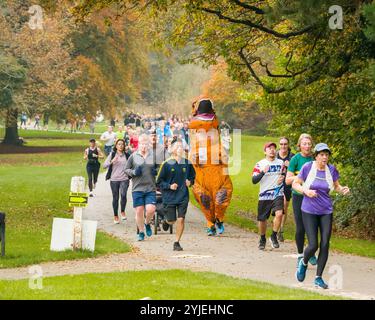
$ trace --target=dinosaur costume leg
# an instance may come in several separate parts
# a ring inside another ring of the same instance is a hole
[[[219,178],[218,183],[215,188],[215,218],[221,222],[225,221],[224,220],[226,210],[230,203],[232,195],[233,190],[233,186],[230,177],[226,175],[222,175],[222,168],[223,167],[219,166],[214,169],[218,172],[214,176]],[[221,177],[219,174],[221,171]]]
[[[206,218],[207,222],[207,227],[209,228],[215,225],[215,214],[214,199],[210,190],[207,186],[207,182],[205,178],[207,168],[202,168],[198,167],[194,169],[196,170],[196,175],[195,182],[192,189],[194,196],[196,200],[199,204],[202,211]]]
[[[200,205],[201,209],[205,216],[207,221],[207,227],[211,227],[214,226],[217,219],[222,222],[224,219],[225,212],[230,202],[233,188],[231,180],[229,176],[223,174],[223,168],[220,164],[216,166],[201,167],[197,166],[196,171],[196,179],[193,188],[193,193],[197,201]]]

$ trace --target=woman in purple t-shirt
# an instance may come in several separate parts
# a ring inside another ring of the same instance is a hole
[[[297,270],[296,276],[299,282],[304,282],[308,261],[315,253],[319,247],[319,253],[317,267],[317,272],[315,280],[315,285],[322,288],[327,289],[328,287],[322,279],[322,274],[328,259],[329,245],[332,229],[332,221],[333,205],[329,194],[332,189],[344,195],[348,194],[350,191],[348,187],[344,187],[339,184],[339,174],[336,168],[332,165],[328,164],[329,157],[331,154],[329,147],[323,143],[318,143],[314,150],[315,161],[306,163],[301,169],[297,177],[293,183],[293,189],[304,194],[302,205],[302,217],[308,240],[308,245],[304,251],[304,256],[299,263]],[[320,246],[318,240],[318,232],[320,229]]]

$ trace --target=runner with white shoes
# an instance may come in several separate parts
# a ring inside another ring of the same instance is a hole
[[[266,244],[266,237],[267,221],[272,212],[276,213],[273,223],[273,230],[270,239],[271,246],[274,248],[279,248],[279,243],[277,239],[277,233],[280,227],[282,219],[284,203],[283,182],[285,178],[284,167],[283,161],[276,158],[276,144],[272,142],[269,142],[264,145],[265,158],[257,163],[253,170],[252,182],[256,184],[260,182],[260,189],[258,207],[258,215],[257,219],[259,223],[259,235],[260,233],[259,249],[264,251]]]
[[[92,197],[94,196],[93,191],[95,188],[97,181],[100,168],[100,165],[99,158],[104,158],[104,156],[101,150],[96,145],[96,140],[93,138],[89,140],[90,144],[90,146],[84,150],[84,160],[87,160],[86,170],[88,175],[88,184],[90,193],[89,196]]]
[[[113,199],[112,204],[114,216],[114,223],[119,225],[120,221],[118,215],[119,199],[121,204],[121,219],[126,221],[126,215],[125,210],[127,202],[127,193],[129,185],[129,178],[125,171],[125,167],[128,160],[128,156],[125,152],[125,141],[122,139],[118,139],[115,144],[113,151],[109,154],[105,162],[103,167],[108,169],[106,176],[106,180],[110,179],[110,184],[112,192]]]

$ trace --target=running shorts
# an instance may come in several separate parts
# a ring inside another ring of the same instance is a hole
[[[258,213],[257,220],[260,221],[265,221],[268,219],[272,212],[277,212],[275,211],[283,210],[284,206],[284,196],[279,196],[272,200],[259,200],[258,205]]]
[[[164,211],[166,219],[166,220],[171,222],[177,220],[177,216],[179,218],[185,218],[188,206],[188,202],[184,202],[180,204],[164,204]]]

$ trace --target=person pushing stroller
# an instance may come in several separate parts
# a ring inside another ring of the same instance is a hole
[[[189,192],[188,188],[194,184],[195,176],[195,171],[192,165],[184,156],[185,152],[184,151],[182,139],[176,139],[171,146],[171,157],[163,162],[158,172],[156,183],[160,188],[162,193],[162,198],[166,220],[170,224],[174,224],[177,220],[176,236],[176,240],[173,245],[173,251],[182,251],[183,249],[180,244],[180,240],[184,229],[184,223],[189,201]]]

